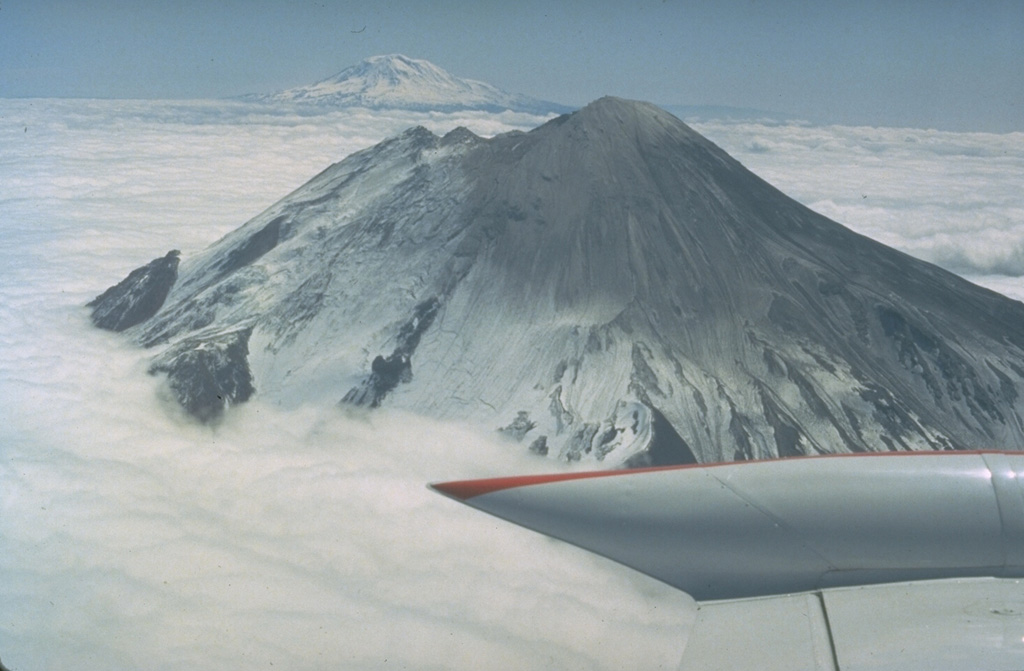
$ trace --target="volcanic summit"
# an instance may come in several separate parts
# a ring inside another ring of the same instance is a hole
[[[129,285],[93,305],[106,323],[120,323],[117,305],[153,305],[149,292],[167,295],[158,310],[124,332],[154,352],[152,366],[190,413],[207,422],[254,394],[288,405],[327,399],[349,405],[390,406],[496,429],[540,455],[620,466],[758,458],[852,451],[1005,448],[1024,443],[1019,389],[1024,378],[1024,305],[861,236],[789,199],[669,113],[647,103],[607,97],[532,130],[483,139],[462,128],[441,137],[417,127],[339,162],[197,256],[182,259],[175,277],[163,270],[158,282],[136,270]]]
[[[334,109],[352,107],[449,112],[461,110],[477,110],[491,112],[513,111],[541,115],[547,115],[570,111],[567,106],[504,91],[488,83],[457,77],[431,62],[398,54],[390,54],[370,57],[330,77],[315,83],[269,94],[254,94],[243,96],[244,100],[276,104],[285,103],[321,109]]]

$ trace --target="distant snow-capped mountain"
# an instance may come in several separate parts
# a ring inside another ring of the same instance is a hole
[[[174,252],[138,270],[93,303],[96,325],[124,331],[154,352],[150,371],[162,375],[186,411],[209,422],[256,394],[283,405],[326,400],[368,407],[385,405],[494,428],[537,453],[613,466],[776,457],[850,451],[1002,448],[1024,444],[1024,306],[852,232],[783,195],[672,115],[650,104],[605,98],[532,130],[484,139],[459,128],[440,138],[419,127],[344,159],[203,252],[180,261]]]
[[[494,112],[508,110],[537,114],[563,113],[572,109],[563,105],[503,91],[487,83],[456,77],[428,61],[392,54],[371,57],[317,83],[270,94],[254,94],[243,97],[252,101],[309,105],[326,108],[361,107],[375,109],[398,109],[420,111],[480,110]]]

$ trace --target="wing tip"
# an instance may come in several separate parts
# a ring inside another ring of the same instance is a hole
[[[619,470],[591,471],[583,471],[514,476],[435,483],[427,485],[430,489],[456,500],[463,501],[494,492],[527,486],[559,482],[643,473],[648,471],[669,470],[680,468],[680,466],[659,467]]]
[[[432,490],[450,498],[464,502],[479,496],[497,491],[516,487],[532,483],[527,481],[534,479],[527,476],[514,476],[495,478],[453,481],[429,484],[428,487]]]

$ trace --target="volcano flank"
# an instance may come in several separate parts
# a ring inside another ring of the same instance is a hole
[[[534,452],[566,460],[627,466],[882,450],[1011,448],[1024,442],[1019,389],[1024,378],[1024,305],[860,236],[785,196],[670,114],[650,104],[605,98],[530,131],[483,139],[460,127],[441,138],[417,127],[339,162],[200,254],[181,260],[178,272],[149,277],[145,267],[92,303],[99,326],[133,323],[123,332],[154,352],[151,371],[162,376],[187,412],[208,423],[254,394],[287,405],[324,401],[367,407],[389,406],[496,429]],[[128,321],[117,312],[145,304]]]

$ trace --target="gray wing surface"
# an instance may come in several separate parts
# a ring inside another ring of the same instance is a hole
[[[687,592],[699,602],[698,616],[686,645],[681,669],[828,669],[838,671],[877,669],[988,669],[1000,671],[1024,670],[1024,455],[1010,452],[872,453],[868,454],[466,481],[433,485],[436,490],[483,511],[611,558]]]

